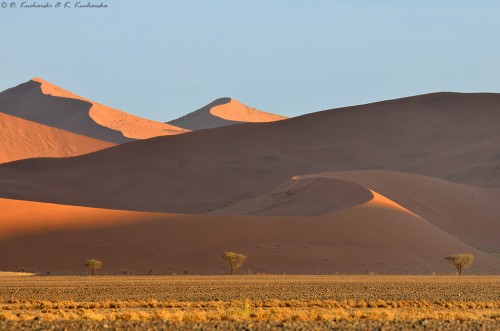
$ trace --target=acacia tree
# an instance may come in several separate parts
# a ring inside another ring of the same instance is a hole
[[[85,262],[84,266],[89,268],[91,271],[92,276],[96,275],[95,274],[95,271],[101,268],[103,264],[103,262],[99,260],[95,259],[87,259]]]
[[[453,254],[446,257],[445,258],[445,259],[454,264],[457,269],[458,276],[459,275],[461,275],[462,271],[462,269],[471,265],[474,259],[474,258],[473,254]]]
[[[230,275],[234,275],[236,274],[238,269],[242,266],[243,262],[248,258],[245,255],[234,252],[226,252],[223,254],[223,258],[229,263]]]

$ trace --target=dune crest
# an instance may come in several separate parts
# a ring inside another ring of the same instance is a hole
[[[419,216],[390,199],[368,188],[367,189],[372,193],[373,197],[370,201],[367,202],[363,205],[369,206],[373,206],[375,207],[391,209],[403,212],[403,213],[407,213],[416,217],[420,218],[420,216]]]
[[[36,76],[32,80],[41,84],[41,91],[45,94],[57,97],[76,99],[88,102],[92,104],[89,113],[90,117],[98,124],[111,129],[119,131],[126,137],[136,139],[145,139],[158,136],[178,134],[188,132],[188,130],[182,129],[168,124],[146,119],[106,106],[82,97],[61,88]]]

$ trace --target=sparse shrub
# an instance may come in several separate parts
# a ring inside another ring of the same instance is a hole
[[[223,258],[229,263],[230,275],[234,275],[236,274],[238,269],[242,266],[243,262],[248,258],[245,255],[233,252],[226,252],[223,254]]]
[[[458,276],[459,275],[461,275],[462,271],[462,269],[471,265],[474,259],[474,258],[473,254],[453,254],[446,257],[445,258],[445,259],[454,264],[457,269]]]
[[[87,259],[84,264],[85,267],[87,267],[91,270],[91,274],[94,276],[95,275],[95,271],[101,268],[103,264],[103,262],[99,260],[95,259]]]

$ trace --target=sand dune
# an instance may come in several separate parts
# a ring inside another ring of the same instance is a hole
[[[500,140],[500,95],[440,93],[315,113],[282,121],[231,126],[133,142],[73,159],[19,161],[8,165],[0,166],[0,197],[119,209],[188,213],[205,213],[264,193],[297,175],[328,171],[372,169],[410,172],[477,186],[500,187],[498,148]]]
[[[335,172],[303,176],[299,178],[309,179],[328,178],[341,179],[372,188],[381,193],[429,221],[433,224],[468,244],[484,251],[500,255],[500,189],[483,188],[464,185],[433,178],[405,173],[381,171],[350,171],[346,172]]]
[[[87,258],[99,258],[105,261],[105,272],[164,273],[224,273],[223,251],[234,250],[249,256],[243,271],[274,273],[453,273],[453,268],[443,257],[452,253],[471,252],[477,257],[471,272],[500,273],[500,260],[489,253],[499,253],[500,177],[497,146],[500,141],[500,95],[438,93],[316,113],[282,121],[243,124],[131,142],[80,156],[56,159],[27,159],[0,165],[0,197],[20,200],[0,199],[0,270],[21,270],[57,273],[83,273],[82,262]],[[107,141],[125,142],[131,140],[124,135],[155,131],[146,122],[136,125],[138,131],[124,130],[133,120],[69,93],[43,81],[31,81],[0,94],[0,109],[43,121],[48,125],[82,131]],[[233,101],[221,100],[183,119],[197,125],[243,120],[240,110],[232,114]],[[26,137],[39,132],[22,123]]]
[[[232,98],[220,98],[195,111],[168,123],[189,130],[197,130],[213,128],[250,122],[271,122],[286,119],[286,117],[265,112],[249,107]]]
[[[40,157],[66,157],[84,154],[114,146],[114,144],[79,135],[15,117],[0,113],[0,163],[9,162],[22,159]]]
[[[39,78],[35,78],[25,83],[0,93],[0,112],[32,121],[97,139],[115,143],[120,143],[162,135],[179,134],[187,131],[167,124],[145,119],[105,106],[78,96]]]
[[[86,272],[81,264],[88,258],[98,258],[104,260],[104,273],[132,272],[146,274],[150,268],[155,273],[223,274],[225,266],[221,256],[223,251],[234,250],[249,256],[241,272],[292,273],[415,273],[453,273],[453,268],[443,257],[454,252],[473,252],[476,257],[474,268],[466,271],[487,273],[500,271],[500,261],[467,245],[377,193],[372,191],[374,198],[366,203],[332,214],[315,217],[290,217],[203,215],[184,215],[118,211],[0,199],[2,233],[0,233],[0,270],[15,270],[22,269],[30,271],[73,274]]]

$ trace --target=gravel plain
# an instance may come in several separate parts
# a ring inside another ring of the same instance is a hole
[[[334,275],[329,276],[253,275],[235,276],[150,276],[22,277],[0,277],[0,329],[5,330],[282,330],[464,330],[500,330],[500,276],[379,276],[375,275],[357,276]]]

